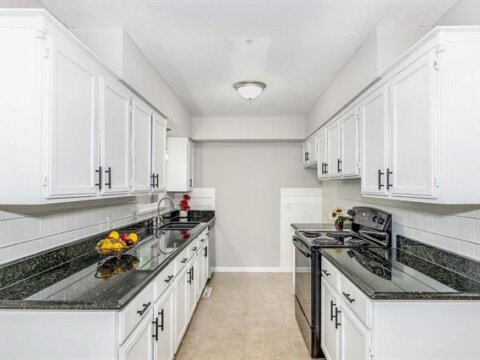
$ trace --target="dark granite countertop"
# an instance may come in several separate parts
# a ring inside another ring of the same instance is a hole
[[[147,234],[135,247],[128,251],[121,258],[121,265],[129,268],[125,271],[103,279],[103,275],[98,266],[110,259],[118,264],[118,260],[100,255],[93,249],[95,245],[105,234],[77,241],[69,245],[35,255],[30,258],[0,267],[0,309],[66,309],[89,310],[120,310],[126,305],[146,286],[186,247],[215,219],[214,214],[206,219],[189,232],[173,231],[157,232],[157,234]],[[136,263],[135,267],[130,266],[132,261]]]
[[[327,259],[342,273],[370,298],[376,300],[480,300],[480,263],[471,259],[400,236],[397,236],[397,248],[387,250],[380,248],[354,249],[322,249],[321,253]]]

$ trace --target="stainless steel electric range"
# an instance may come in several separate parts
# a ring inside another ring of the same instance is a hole
[[[297,226],[293,241],[295,248],[295,310],[296,318],[312,358],[323,358],[324,356],[321,346],[321,260],[322,249],[331,248],[350,248],[354,249],[369,248],[391,248],[391,215],[378,209],[366,207],[354,207],[347,212],[352,218],[351,228],[343,231],[335,231],[331,224],[308,226]]]

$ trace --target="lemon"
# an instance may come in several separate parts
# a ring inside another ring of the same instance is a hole
[[[100,245],[100,249],[103,250],[111,250],[113,249],[113,245],[111,241],[109,239],[105,239],[101,241]]]
[[[128,235],[128,239],[132,240],[132,242],[137,243],[139,239],[137,234],[135,233],[131,233],[129,234]]]
[[[113,244],[113,250],[121,250],[126,246],[121,243],[121,242],[117,242]]]
[[[109,238],[114,238],[112,239],[118,240],[120,238],[120,234],[116,231],[111,231],[109,235]]]

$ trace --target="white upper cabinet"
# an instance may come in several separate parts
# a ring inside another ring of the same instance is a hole
[[[3,185],[0,189],[0,204],[43,204],[95,199],[105,196],[118,197],[166,189],[165,173],[166,120],[142,100],[141,94],[135,94],[124,84],[61,24],[44,10],[33,10],[19,11],[14,9],[0,12],[0,42],[3,52],[0,61],[0,118],[9,120],[2,123],[0,134],[0,150],[3,156],[0,168]],[[151,188],[155,172],[155,188]]]
[[[359,127],[358,108],[355,107],[348,111],[339,119],[341,135],[341,157],[340,170],[343,177],[353,177],[359,175]]]
[[[151,150],[152,128],[152,116],[153,110],[148,107],[144,102],[137,98],[135,98],[133,102],[132,117],[132,148],[133,170],[133,178],[132,180],[134,192],[149,192],[154,183],[154,179],[151,166]]]
[[[188,177],[188,183],[187,187],[188,191],[192,191],[194,186],[194,171],[195,167],[194,163],[195,155],[195,144],[194,142],[190,140],[187,144],[188,150],[188,160],[187,158],[188,166],[188,174],[187,179]]]
[[[431,50],[401,70],[389,81],[390,95],[390,130],[390,157],[389,166],[386,171],[386,186],[393,196],[436,198],[436,189],[434,182],[436,174],[436,140],[437,136],[436,127],[436,120],[434,116],[434,106],[436,102],[436,71],[434,65],[436,54],[436,48]]]
[[[326,169],[329,178],[339,178],[342,174],[341,147],[341,129],[340,122],[337,120],[330,124],[327,128],[327,147],[328,159]]]
[[[152,191],[164,191],[166,188],[166,144],[167,122],[161,115],[154,113],[152,120],[152,177],[153,181],[152,186]]]
[[[317,133],[317,178],[320,180],[324,179],[328,177],[327,166],[328,159],[327,156],[327,137],[326,130],[322,128]]]
[[[302,156],[304,167],[315,167],[317,164],[317,142],[318,140],[316,134],[315,134],[311,136],[303,143],[302,150]]]
[[[361,188],[363,194],[382,195],[387,195],[387,190],[385,184],[385,172],[388,166],[387,160],[388,156],[388,86],[384,85],[374,91],[361,102],[359,109],[361,121],[361,132],[362,136],[361,143],[362,162],[361,171]]]
[[[125,193],[130,191],[130,155],[131,151],[130,142],[130,117],[131,95],[129,91],[116,79],[107,75],[102,77],[100,83],[101,145],[101,153],[103,177],[102,180],[102,193],[107,194]]]
[[[358,107],[355,106],[337,116],[313,135],[316,140],[317,176],[318,180],[324,180],[359,177],[359,124]]]
[[[101,69],[97,63],[60,33],[56,31],[55,38],[50,48],[50,99],[48,107],[51,111],[48,123],[48,197],[95,196],[99,187],[102,174],[99,167],[98,136],[98,81]]]
[[[167,191],[176,192],[187,192],[192,191],[194,184],[194,143],[189,138],[183,137],[168,137],[167,140],[168,158],[167,165]]]
[[[437,146],[438,136],[437,121],[435,117],[435,105],[437,101],[437,55],[436,48],[430,48],[419,56],[412,57],[396,68],[392,76],[364,99],[360,105],[362,128],[362,194],[366,196],[388,196],[392,198],[427,201],[437,198],[438,172],[438,153]]]

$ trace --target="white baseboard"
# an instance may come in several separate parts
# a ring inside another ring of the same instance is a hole
[[[215,272],[238,273],[291,273],[293,268],[289,267],[215,267],[214,270]]]

